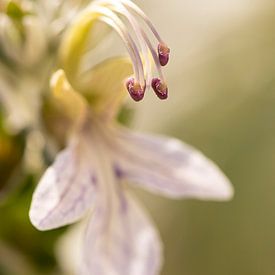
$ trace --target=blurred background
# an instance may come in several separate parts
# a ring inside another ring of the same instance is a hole
[[[198,148],[218,164],[233,183],[235,190],[235,197],[231,202],[223,203],[194,201],[196,200],[174,201],[154,196],[139,190],[134,190],[147,207],[158,226],[165,245],[165,262],[162,275],[275,275],[275,197],[275,21],[275,2],[270,0],[172,0],[160,2],[155,0],[145,1],[136,1],[151,18],[171,48],[171,64],[165,69],[170,91],[169,101],[159,102],[152,93],[147,93],[145,101],[134,105],[135,111],[129,126],[138,130],[165,134],[176,137]],[[31,226],[28,219],[28,210],[32,192],[43,170],[39,165],[39,148],[43,147],[43,140],[37,132],[26,133],[27,124],[10,117],[8,122],[4,120],[5,107],[1,106],[2,118],[0,124],[0,275],[61,274],[55,256],[55,242],[66,229],[40,233]],[[27,77],[31,72],[31,65],[26,68],[21,66],[17,77]],[[25,150],[30,150],[32,156],[36,156],[36,166],[29,165]],[[2,76],[7,73],[10,78],[16,77],[1,66],[0,71]],[[0,79],[0,101],[5,102],[2,83]],[[47,81],[47,72],[41,71],[39,75],[43,81]],[[11,99],[10,110],[20,109]],[[9,64],[1,53],[1,43],[0,52],[1,63]],[[22,93],[30,93],[21,85]]]

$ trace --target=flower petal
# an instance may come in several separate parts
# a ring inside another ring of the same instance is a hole
[[[81,76],[82,81],[80,82],[84,83],[85,88],[80,87],[80,90],[85,97],[89,102],[93,108],[93,112],[100,113],[106,112],[106,108],[110,113],[110,108],[112,109],[111,111],[115,114],[122,101],[127,96],[127,92],[125,86],[125,81],[133,72],[131,63],[129,59],[124,57],[116,57],[114,58],[109,58],[100,63],[87,72]]]
[[[61,226],[72,223],[81,218],[92,205],[95,190],[97,186],[97,175],[95,170],[90,169],[91,166],[90,159],[85,157],[84,148],[80,148],[77,144],[72,144],[58,155],[53,165],[48,168],[39,183],[34,193],[30,210],[30,219],[34,226],[41,230],[46,230],[60,227]]]
[[[176,139],[134,133],[124,129],[116,134],[117,138],[117,145],[114,150],[115,150],[114,158],[121,177],[127,180],[132,181],[156,193],[175,198],[186,197],[194,197],[204,199],[226,200],[231,198],[233,194],[233,189],[229,181],[217,166],[200,152]]]
[[[97,274],[120,275],[155,275],[159,274],[162,261],[162,249],[160,240],[158,234],[145,213],[140,208],[130,196],[121,194],[117,207],[108,208],[103,206],[97,208],[88,227],[85,240],[84,257],[84,262],[81,273],[83,275]]]
[[[87,105],[86,101],[82,95],[74,90],[69,83],[63,70],[58,70],[52,75],[51,80],[51,87],[52,91],[51,104],[55,104],[55,107],[61,109],[63,115],[73,122],[75,122],[80,119],[81,116],[88,106]]]

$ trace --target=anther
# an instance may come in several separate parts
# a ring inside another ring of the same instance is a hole
[[[137,82],[136,82],[134,78],[129,78],[126,83],[126,86],[129,93],[133,100],[138,101],[142,100],[144,96],[145,92],[145,88],[142,88],[140,84]]]
[[[165,44],[161,43],[158,46],[158,53],[159,59],[161,66],[165,66],[168,62],[169,60],[170,50]]]
[[[151,84],[152,87],[154,91],[159,98],[163,100],[163,99],[167,99],[168,95],[168,89],[166,84],[161,81],[161,79],[157,78],[153,78]]]

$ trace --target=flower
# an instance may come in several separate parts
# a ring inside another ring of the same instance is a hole
[[[51,85],[56,102],[62,110],[62,115],[67,117],[69,137],[67,147],[58,154],[54,162],[45,172],[34,193],[30,210],[30,219],[34,226],[40,230],[48,230],[76,222],[86,216],[90,216],[83,242],[82,259],[78,274],[117,275],[154,275],[159,274],[162,262],[162,247],[159,235],[152,222],[145,212],[127,190],[126,182],[133,183],[154,193],[173,198],[191,198],[223,200],[230,199],[233,193],[230,183],[217,166],[193,148],[173,138],[137,133],[124,128],[114,120],[123,101],[126,88],[135,102],[143,99],[146,90],[150,85],[160,99],[167,99],[168,91],[161,67],[167,64],[170,51],[144,13],[132,2],[127,0],[113,1],[98,0],[91,4],[76,18],[63,39],[60,52],[62,68],[53,75]],[[111,26],[120,36],[125,44],[132,62],[124,58],[109,59],[91,69],[84,68],[82,59],[89,43],[89,37],[94,38],[93,25],[99,20]],[[136,19],[136,14],[144,20],[158,40],[156,50]],[[159,75],[159,77],[151,77],[152,67],[151,56]],[[123,83],[124,78],[131,73],[131,63],[135,74]],[[129,24],[128,29],[117,14],[124,16]],[[136,40],[132,38],[132,33],[136,33]]]
[[[56,61],[57,51],[61,37],[69,22],[79,10],[80,6],[85,4],[86,0],[70,0],[66,1],[62,0],[37,1],[23,0],[19,1],[7,0],[2,0],[0,4],[0,53],[1,57],[0,64],[0,102],[5,114],[5,123],[12,132],[19,132],[26,129],[38,128],[41,108],[43,102],[43,98],[48,90],[47,83]]]

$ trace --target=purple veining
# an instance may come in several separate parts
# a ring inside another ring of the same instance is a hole
[[[145,150],[158,152],[160,158],[162,157],[164,158],[166,163],[174,162],[175,166],[177,164],[187,164],[190,160],[192,156],[192,147],[182,144],[179,143],[179,145],[177,149],[171,150],[165,149],[161,143],[166,142],[166,141],[164,137],[158,137],[154,139],[149,137],[143,136],[140,134],[133,134],[129,132],[125,133],[124,131],[120,131],[116,134],[118,134],[119,138],[129,142],[129,138],[139,149],[143,147],[147,149]],[[170,142],[174,142],[173,138]],[[162,150],[159,149],[161,148]]]
[[[95,174],[90,174],[90,181],[92,184],[93,185],[96,187],[98,183],[98,180]]]
[[[67,183],[64,189],[60,194],[58,203],[51,209],[50,209],[46,215],[40,222],[40,226],[44,225],[46,221],[62,204],[62,203],[69,194],[75,184],[79,184],[79,182],[77,179],[78,175],[81,169],[77,167],[82,165],[81,164],[77,162],[74,165],[76,166],[74,170],[74,173],[70,173],[70,175],[66,180]],[[90,177],[88,177],[91,184],[86,184],[85,181],[81,183],[80,187],[81,186],[80,193],[71,203],[71,207],[65,211],[64,212],[60,211],[60,214],[64,217],[65,217],[70,213],[76,209],[77,205],[83,203],[85,195],[87,194],[87,192],[91,185],[95,186],[97,182],[97,180],[96,176],[89,173]],[[56,185],[58,186],[58,182],[63,181],[65,179],[61,179],[62,175],[58,174],[56,181]],[[63,164],[65,163],[64,161]]]
[[[117,163],[116,162],[113,166],[114,173],[117,178],[120,179],[123,177],[124,173],[122,169],[121,169]]]

